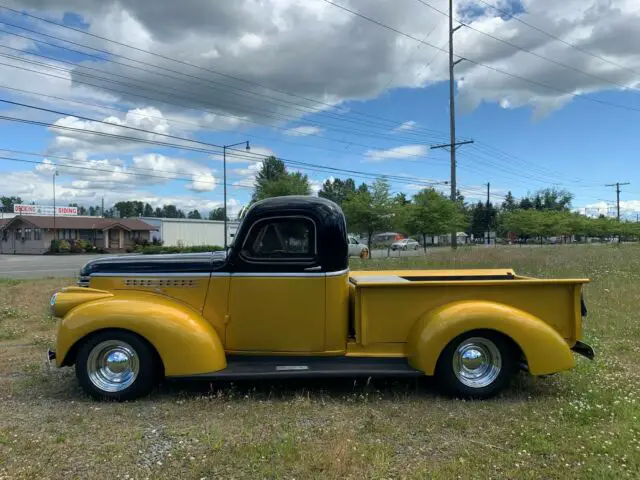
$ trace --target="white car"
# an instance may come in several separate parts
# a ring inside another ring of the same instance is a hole
[[[409,239],[403,239],[393,243],[391,247],[392,250],[417,250],[420,246],[418,242],[412,239],[408,238]]]
[[[353,236],[349,235],[348,238],[348,249],[349,257],[358,257],[364,259],[369,257],[369,250],[366,245],[359,242],[358,239]]]

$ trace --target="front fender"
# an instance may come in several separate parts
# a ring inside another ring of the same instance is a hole
[[[226,360],[223,347],[217,334],[211,325],[195,311],[188,307],[161,296],[149,293],[132,292],[101,298],[78,305],[69,311],[61,321],[58,329],[57,344],[57,366],[70,363],[65,359],[76,343],[91,333],[106,329],[122,329],[132,331],[149,341],[159,354],[164,364],[165,376],[179,376],[206,373],[220,370],[226,368]]]
[[[440,354],[450,341],[459,335],[469,331],[487,329],[499,332],[513,340],[520,348],[525,356],[531,373],[535,375],[548,374],[568,369],[574,366],[575,362],[569,346],[561,336],[550,326],[538,318],[526,312],[504,304],[484,301],[464,301],[448,304],[428,312],[417,321],[410,333],[408,341],[408,359],[411,366],[433,376]]]

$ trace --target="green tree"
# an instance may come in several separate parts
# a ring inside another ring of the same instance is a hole
[[[512,211],[516,209],[517,207],[515,200],[510,190],[508,192],[503,203],[501,207],[503,211]]]
[[[261,168],[256,178],[256,186],[252,198],[252,202],[272,197],[294,195],[309,195],[311,191],[307,175],[297,172],[287,172],[284,162],[272,156],[264,160]]]
[[[356,186],[354,180],[349,178],[344,181],[340,179],[327,179],[318,193],[318,196],[328,199],[342,206],[345,201],[356,193]]]
[[[359,188],[356,193],[344,202],[343,208],[347,221],[348,228],[352,231],[365,234],[367,238],[367,244],[371,250],[372,237],[375,233],[389,229],[392,225],[393,213],[392,202],[389,191],[389,183],[385,180],[378,178],[370,188]]]
[[[14,196],[9,197],[4,196],[0,197],[0,202],[2,206],[2,211],[8,213],[12,213],[15,204],[22,204],[23,202],[21,198],[22,197]]]
[[[146,217],[152,217],[154,213],[154,211],[150,204],[149,203],[145,203],[143,211],[143,216]]]
[[[192,219],[202,219],[200,212],[196,209],[193,210],[188,212],[187,217],[187,218]]]
[[[210,220],[219,220],[224,221],[225,217],[224,212],[224,208],[222,207],[218,207],[210,211],[208,218]],[[228,216],[227,219],[228,221]]]
[[[481,238],[485,237],[485,232],[493,230],[496,228],[498,221],[498,210],[491,203],[487,204],[480,201],[472,206],[469,213],[469,232],[473,234],[475,238]]]
[[[408,207],[409,212],[407,222],[407,227],[410,233],[421,236],[426,251],[426,240],[427,236],[435,236],[444,234],[459,229],[465,228],[467,222],[465,217],[458,202],[454,202],[447,198],[442,194],[431,188],[427,188],[414,195],[412,203]]]
[[[74,207],[78,209],[78,215],[83,215],[81,216],[87,215],[87,211],[86,207],[83,206],[76,203],[70,203],[69,205],[70,207]]]
[[[153,214],[153,217],[160,218],[164,218],[165,216],[163,208],[157,207],[156,207]]]

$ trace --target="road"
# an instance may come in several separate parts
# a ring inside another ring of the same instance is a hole
[[[28,278],[61,277],[77,277],[80,268],[89,260],[96,258],[96,255],[64,255],[60,256],[46,255],[0,255],[0,278],[11,278],[15,279]]]

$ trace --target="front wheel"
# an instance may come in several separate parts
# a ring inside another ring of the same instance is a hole
[[[489,331],[477,331],[467,333],[459,336],[448,344],[441,354],[436,367],[436,377],[447,392],[451,395],[470,398],[488,398],[494,396],[507,386],[512,376],[517,370],[517,357],[512,343],[505,337],[497,333]]]
[[[86,393],[96,399],[103,399],[108,398],[120,401],[129,400],[143,396],[151,392],[159,380],[159,370],[155,353],[151,346],[141,338],[133,333],[122,331],[105,331],[88,338],[79,350],[76,362],[76,375],[81,386]]]

